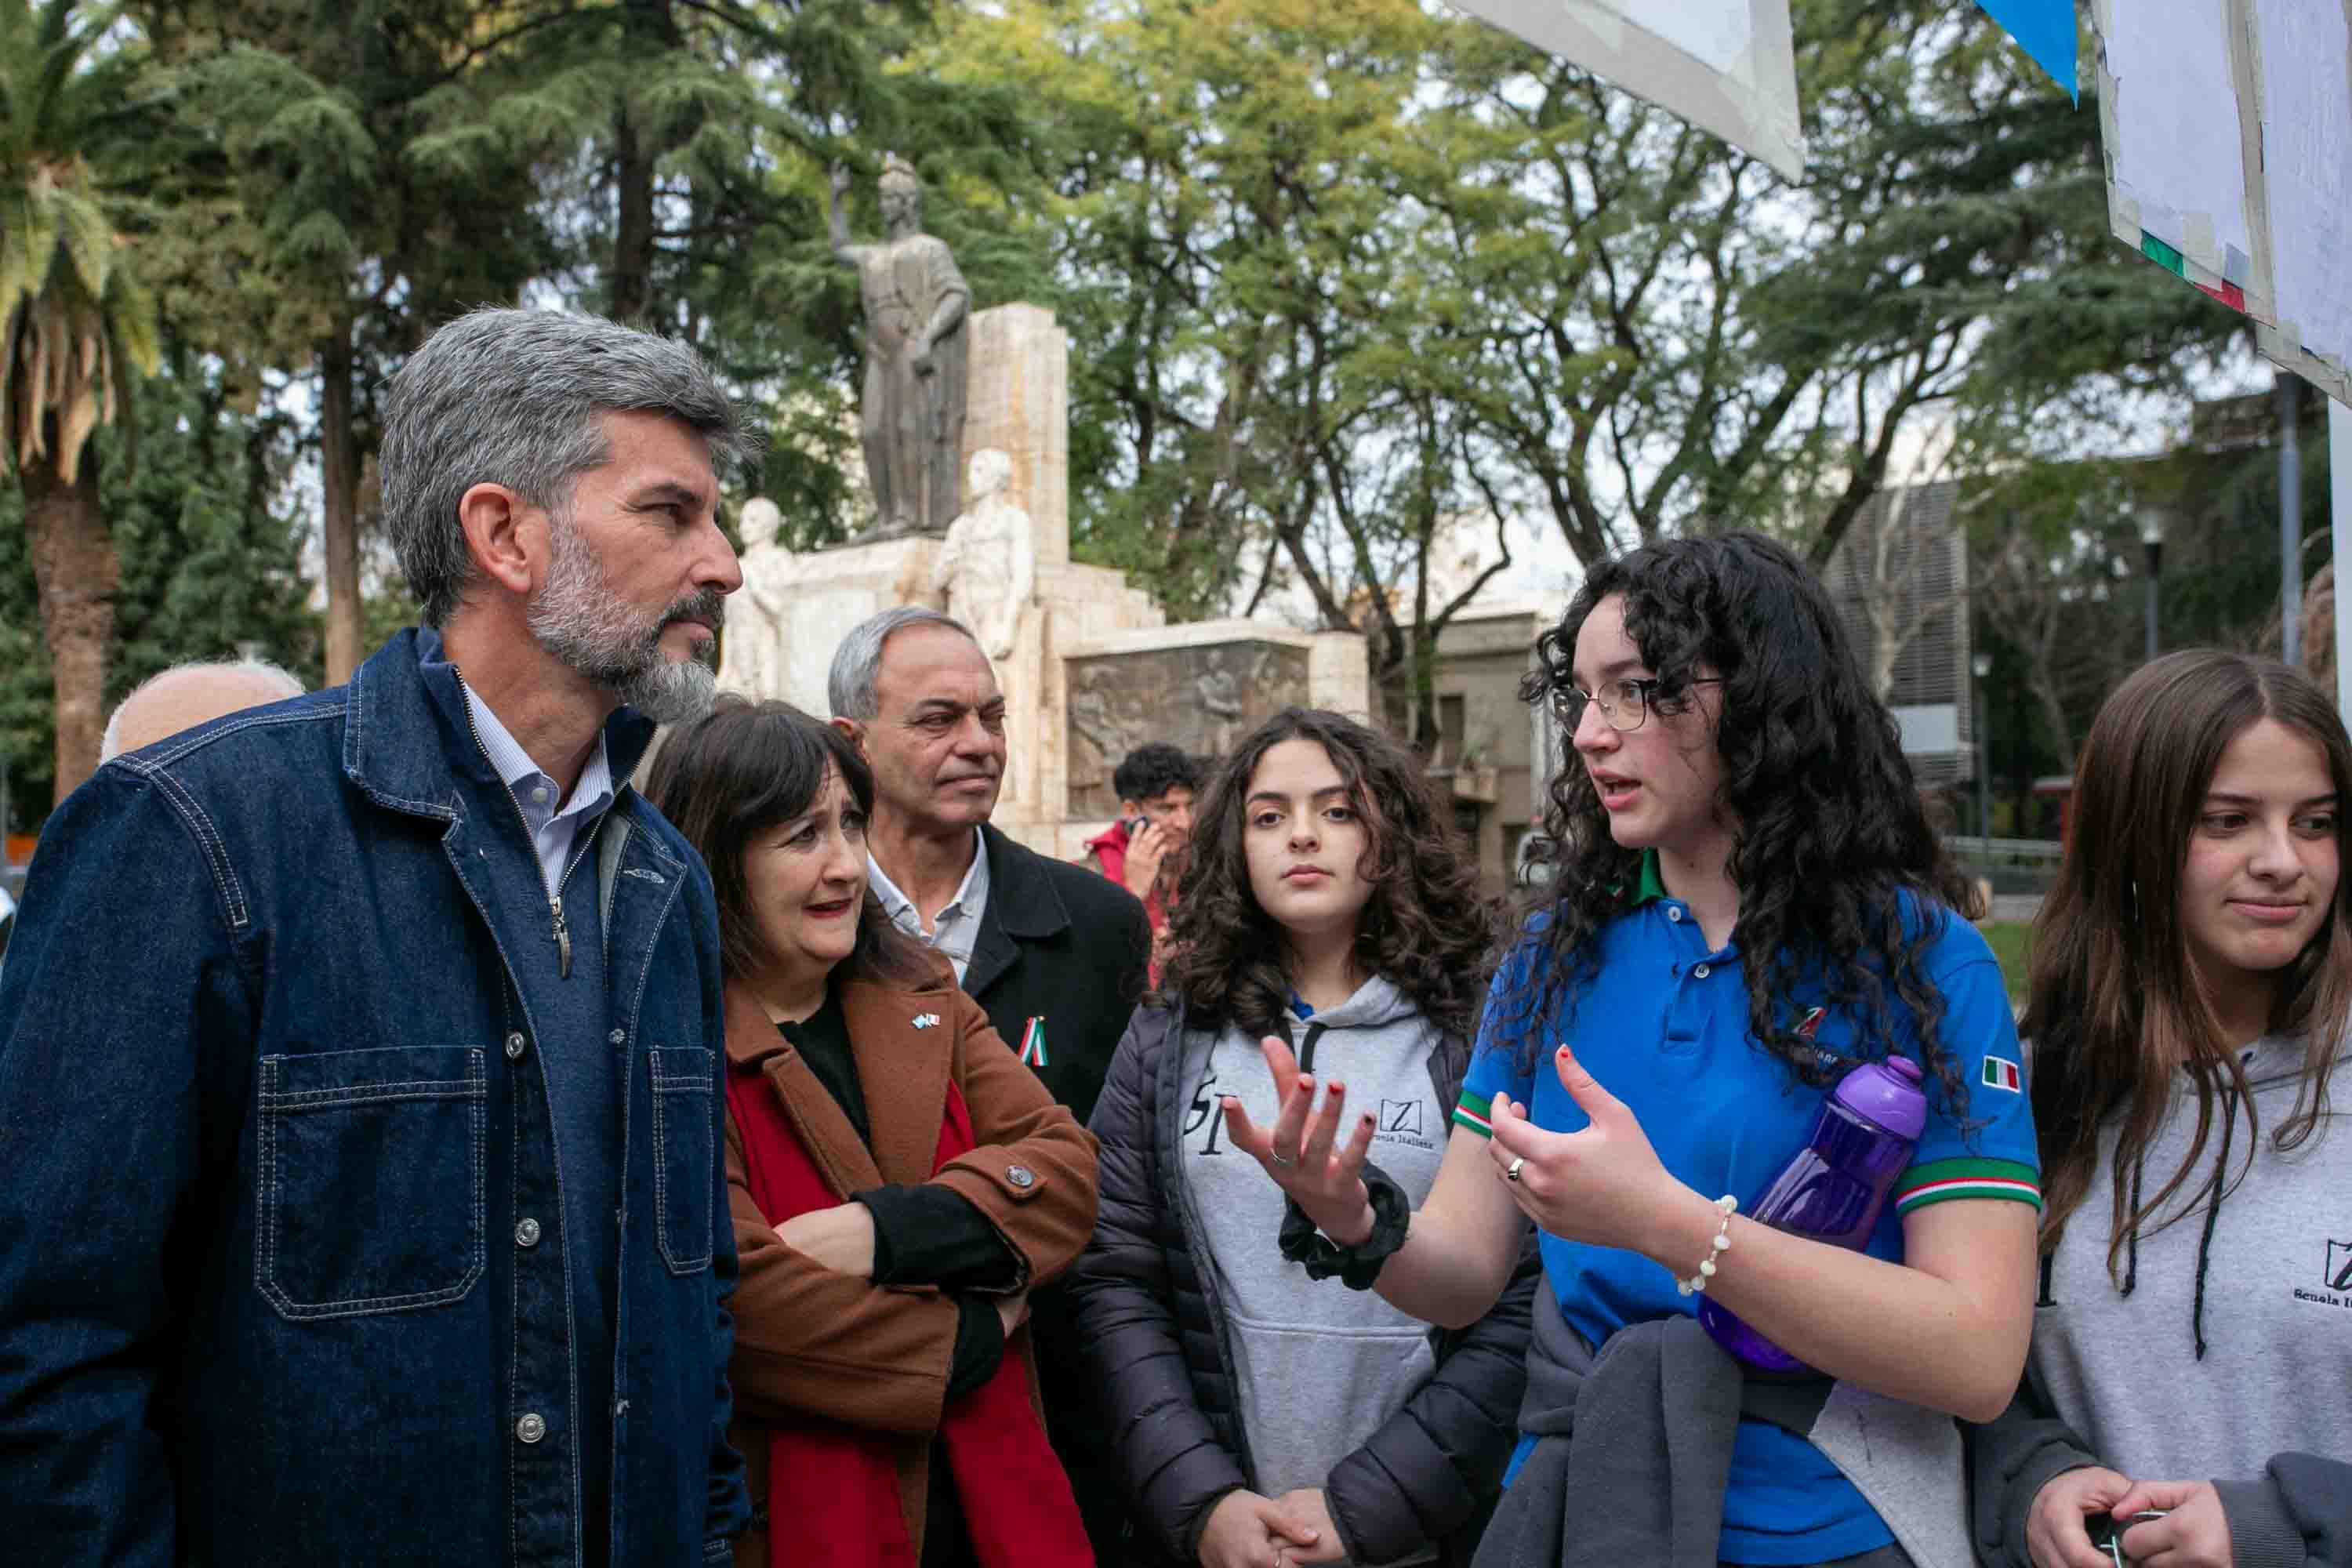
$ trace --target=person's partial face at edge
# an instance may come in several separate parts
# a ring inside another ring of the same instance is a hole
[[[2191,962],[2216,997],[2243,995],[2250,987],[2267,991],[2318,933],[2334,906],[2339,876],[2338,802],[2324,750],[2313,739],[2266,717],[2242,730],[2222,753],[2191,830],[2181,870],[2177,909]]]
[[[1295,935],[1351,934],[1373,889],[1360,870],[1370,847],[1370,833],[1330,756],[1318,742],[1296,737],[1269,747],[1251,773],[1244,803],[1244,851],[1253,897],[1268,917]]]
[[[707,710],[714,684],[710,668],[727,595],[741,584],[740,565],[718,524],[718,484],[706,440],[689,426],[666,414],[610,410],[599,416],[610,458],[578,477],[565,507],[549,521],[553,563],[529,606],[530,626],[542,646],[566,665],[660,721],[677,722]]]
[[[1570,740],[1595,786],[1617,844],[1694,858],[1727,832],[1721,808],[1722,766],[1713,738],[1713,717],[1719,710],[1719,686],[1691,686],[1681,712],[1669,714],[1652,707],[1639,730],[1618,731],[1601,713],[1599,701],[1587,703]],[[1571,679],[1580,689],[1615,705],[1632,700],[1625,682],[1655,676],[1625,629],[1623,595],[1609,595],[1591,609],[1577,637]]]
[[[1189,785],[1176,784],[1151,797],[1121,803],[1128,812],[1160,827],[1167,836],[1171,851],[1181,848],[1187,843],[1192,826],[1195,793]]]
[[[988,819],[996,802],[1006,761],[1005,703],[987,658],[973,641],[942,626],[917,625],[893,632],[884,644],[877,679],[877,712],[855,727],[855,736],[874,773],[877,801],[935,833],[975,827]]]
[[[829,767],[814,799],[800,813],[755,836],[745,848],[743,870],[746,897],[774,964],[797,975],[821,974],[848,957],[856,943],[866,872],[864,816],[838,771]]]

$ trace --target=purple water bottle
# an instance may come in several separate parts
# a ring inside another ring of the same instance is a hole
[[[1866,1063],[1850,1071],[1822,1105],[1806,1142],[1745,1212],[1759,1224],[1859,1251],[1866,1245],[1896,1179],[1907,1166],[1925,1123],[1926,1103],[1918,1065],[1896,1056],[1882,1063]],[[1701,1296],[1697,1316],[1711,1336],[1736,1358],[1772,1373],[1811,1371],[1707,1296]]]

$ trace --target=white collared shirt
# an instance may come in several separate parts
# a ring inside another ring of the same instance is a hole
[[[511,791],[531,837],[550,898],[557,897],[570,856],[582,830],[591,828],[615,796],[602,732],[567,801],[562,799],[555,780],[539,768],[491,710],[461,679],[460,682],[484,754]]]
[[[988,863],[984,837],[975,829],[972,860],[953,899],[940,910],[930,931],[925,931],[914,902],[888,878],[868,850],[867,864],[869,883],[888,916],[900,930],[950,958],[959,983],[963,979],[972,954],[990,889]]]

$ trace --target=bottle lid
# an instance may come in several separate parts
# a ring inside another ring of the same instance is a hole
[[[1916,1140],[1924,1130],[1926,1105],[1920,1066],[1905,1057],[1891,1057],[1883,1062],[1866,1063],[1850,1071],[1833,1090],[1836,1102],[1900,1138]]]

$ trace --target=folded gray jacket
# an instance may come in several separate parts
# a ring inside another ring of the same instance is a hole
[[[1481,1544],[1475,1568],[1716,1568],[1732,1445],[1741,1418],[1768,1420],[1813,1442],[1869,1500],[1918,1568],[1969,1568],[1958,1434],[1952,1418],[1824,1379],[1792,1383],[1749,1380],[1692,1316],[1680,1315],[1626,1326],[1595,1352],[1564,1320],[1548,1278],[1538,1293],[1520,1428],[1538,1440],[1505,1494]]]

